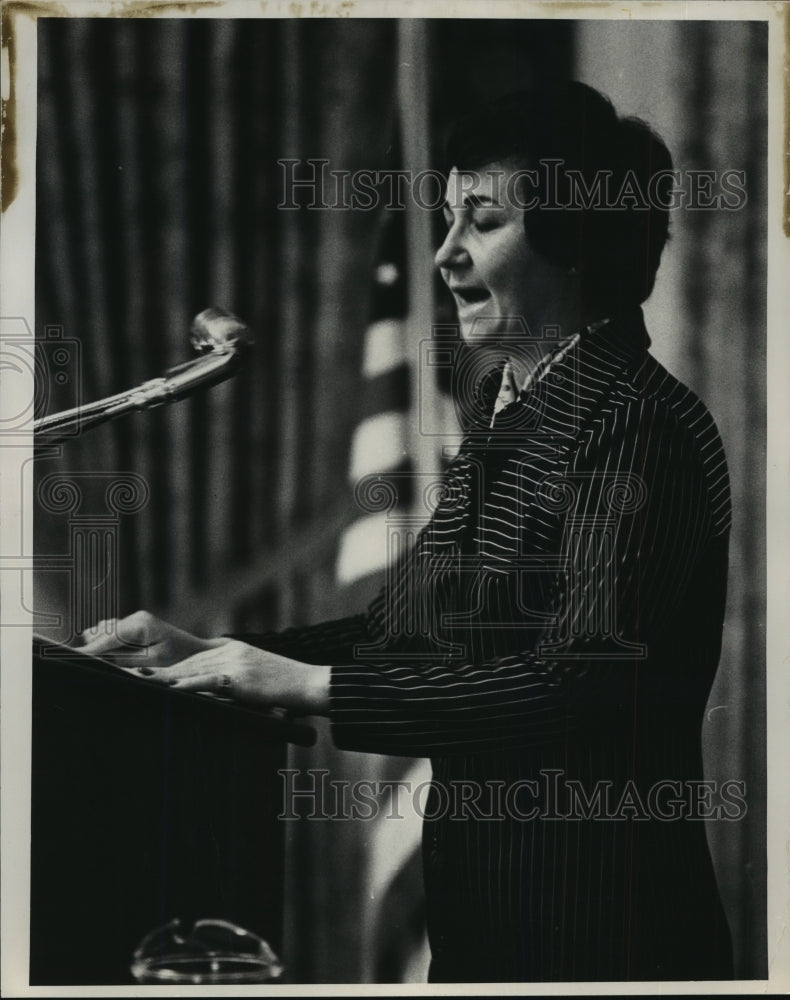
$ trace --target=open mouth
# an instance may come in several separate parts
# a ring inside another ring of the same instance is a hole
[[[490,293],[486,289],[473,287],[453,288],[454,295],[464,304],[477,304],[486,300],[490,297]]]

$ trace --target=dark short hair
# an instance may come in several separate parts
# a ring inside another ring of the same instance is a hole
[[[580,269],[584,297],[602,308],[639,304],[650,295],[668,233],[672,159],[664,142],[645,122],[633,117],[619,117],[610,101],[595,89],[579,82],[565,82],[541,89],[514,93],[479,106],[455,123],[446,143],[444,168],[474,171],[496,162],[513,161],[520,167],[537,172],[537,182],[530,176],[529,197],[537,206],[525,210],[525,231],[530,245],[552,264]]]

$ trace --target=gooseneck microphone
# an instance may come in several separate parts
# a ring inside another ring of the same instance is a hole
[[[134,410],[143,410],[177,401],[229,378],[237,371],[241,359],[252,345],[251,330],[233,314],[211,306],[198,314],[192,322],[190,341],[200,356],[168,370],[163,376],[148,381],[137,387],[98,401],[34,420],[34,433],[39,444],[53,445],[101,423],[114,419]]]

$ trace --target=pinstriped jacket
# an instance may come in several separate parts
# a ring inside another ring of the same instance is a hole
[[[332,664],[330,721],[339,748],[431,758],[434,778],[425,809],[423,856],[433,981],[528,981],[726,978],[731,975],[729,938],[705,837],[703,816],[733,817],[734,803],[715,800],[720,791],[702,784],[700,737],[703,712],[719,659],[726,590],[730,503],[725,457],[715,424],[702,403],[648,354],[649,340],[640,311],[591,330],[522,398],[498,413],[491,433],[468,436],[447,471],[435,514],[366,614],[252,640],[305,660]]]

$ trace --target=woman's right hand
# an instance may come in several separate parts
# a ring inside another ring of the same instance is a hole
[[[202,639],[157,618],[148,611],[139,611],[122,619],[104,620],[83,632],[84,644],[79,651],[92,656],[107,657],[122,666],[139,669],[143,674],[157,668],[170,666],[198,653],[217,648],[230,642],[229,638]]]

